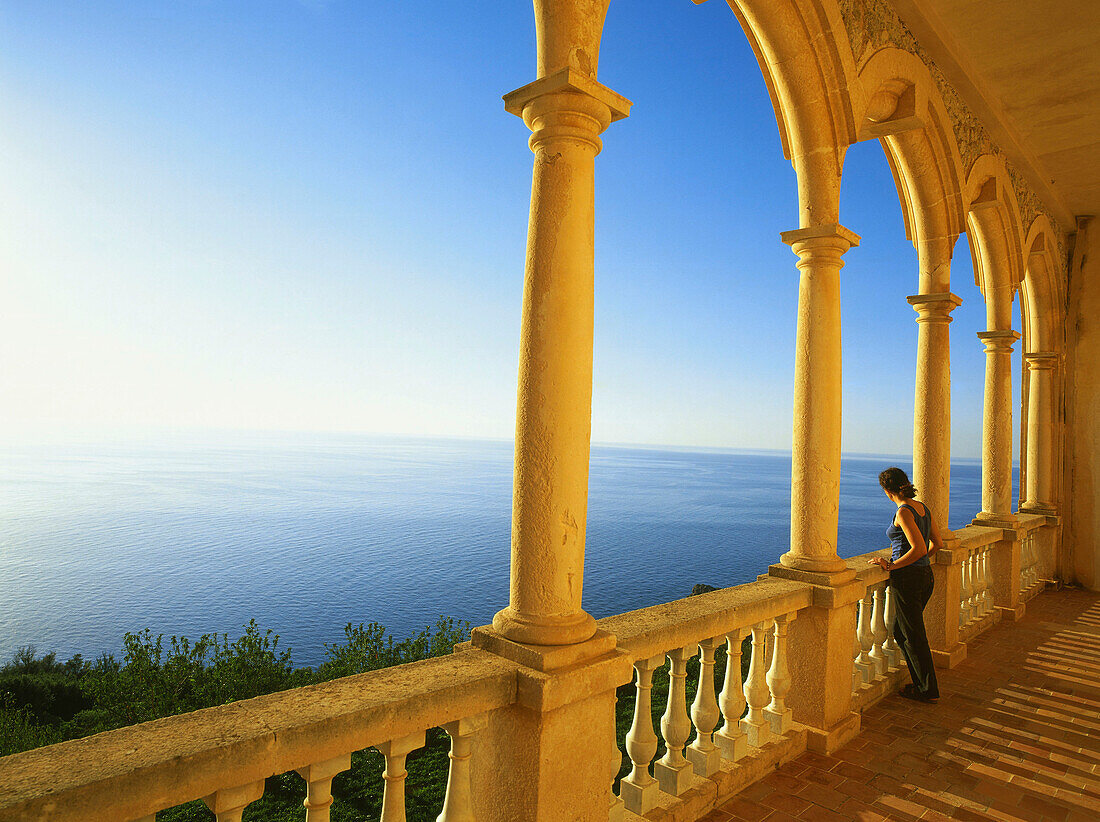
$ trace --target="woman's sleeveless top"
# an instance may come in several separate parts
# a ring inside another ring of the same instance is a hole
[[[897,561],[903,555],[909,551],[911,547],[902,528],[892,522],[886,533],[891,545],[891,561]],[[925,541],[926,549],[930,545],[931,513],[927,505],[924,505],[925,511],[924,516],[919,515],[914,507],[905,503],[902,507],[907,508],[912,512],[918,529]],[[911,564],[915,566],[929,566],[930,562],[927,553]]]

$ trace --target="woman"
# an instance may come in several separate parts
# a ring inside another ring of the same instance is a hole
[[[937,680],[923,620],[923,611],[933,591],[933,575],[929,557],[944,544],[927,506],[915,499],[916,491],[903,470],[891,466],[879,475],[880,484],[886,495],[898,508],[887,533],[891,545],[892,555],[890,561],[880,557],[869,561],[890,572],[889,584],[894,593],[896,619],[893,636],[901,648],[913,682],[902,689],[901,696],[923,702],[935,702],[939,696]]]

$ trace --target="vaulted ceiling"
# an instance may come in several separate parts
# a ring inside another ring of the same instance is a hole
[[[889,0],[901,17],[978,117],[982,119],[993,138],[1067,230],[1074,230],[1073,216],[1100,215],[1100,3],[1096,0]]]

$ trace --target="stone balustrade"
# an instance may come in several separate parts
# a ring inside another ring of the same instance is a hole
[[[146,723],[5,758],[0,765],[0,822],[99,820],[150,822],[157,811],[202,798],[220,822],[238,822],[244,809],[262,796],[265,778],[295,770],[302,778],[306,822],[328,822],[333,776],[349,768],[351,753],[373,747],[385,757],[382,822],[405,822],[405,758],[424,744],[426,729],[442,727],[452,739],[449,774],[439,822],[469,822],[475,818],[471,762],[474,745],[493,744],[493,713],[522,703],[523,665],[466,643],[459,653]],[[811,612],[822,589],[806,582],[764,575],[758,581],[602,619],[598,629],[616,637],[615,655],[625,654],[633,663],[633,717],[626,736],[607,739],[609,819],[687,820],[698,819],[776,766],[807,749],[807,729],[794,720],[788,700],[806,674],[787,652],[787,632],[802,614]],[[994,601],[993,568],[1017,569],[1020,594],[1041,589],[1041,540],[1054,526],[1046,516],[1021,516],[1018,531],[974,525],[955,532],[955,543],[936,563],[960,573],[958,609],[946,617],[959,620],[963,642],[1010,609]],[[907,673],[893,635],[894,609],[887,573],[867,561],[886,550],[844,560],[864,592],[857,601],[852,660],[852,710],[857,714],[894,690]],[[653,674],[667,665],[669,686],[663,707],[652,705]],[[996,557],[1011,555],[1020,546],[1017,564]],[[748,653],[747,674],[742,678],[742,653]],[[715,680],[724,654],[726,662],[720,683]],[[629,770],[620,780],[625,754]]]
[[[1020,554],[1019,594],[1021,600],[1026,601],[1042,590],[1045,584],[1043,580],[1049,576],[1040,545],[1045,532],[1052,530],[1047,525],[1047,517],[1043,515],[1025,515],[1019,516]]]
[[[634,658],[634,708],[632,725],[622,744],[631,763],[630,772],[621,779],[618,798],[625,814],[660,820],[662,811],[677,818],[694,818],[683,806],[700,813],[729,797],[758,774],[761,762],[792,756],[805,749],[805,734],[799,734],[785,701],[792,683],[787,652],[787,627],[812,600],[812,588],[807,584],[764,576],[755,582],[604,619],[598,625],[619,637],[619,648]],[[652,716],[653,673],[668,660],[670,684],[657,738]],[[699,660],[695,696],[689,712],[686,693],[687,663],[695,655]],[[727,659],[720,689],[715,684],[715,652],[724,646]],[[747,636],[752,638],[748,672],[742,682],[742,645]],[[620,740],[615,739],[614,773],[621,761]],[[655,762],[660,740],[665,744],[665,754]]]
[[[306,822],[328,822],[332,777],[350,767],[350,753],[374,747],[386,757],[382,822],[405,822],[405,756],[424,744],[426,728],[443,727],[451,738],[450,772],[440,822],[468,822],[472,819],[469,758],[487,713],[515,702],[517,686],[516,665],[477,649],[170,717],[10,756],[0,761],[0,819],[4,822],[120,822],[152,820],[157,811],[202,798],[220,822],[238,822],[245,807],[261,797],[266,777],[295,770],[304,780]]]
[[[995,608],[994,583],[994,566],[997,553],[1005,554],[1004,530],[999,528],[971,525],[953,532],[958,540],[958,554],[961,558],[958,564],[958,571],[960,576],[957,614],[959,637],[964,641],[988,628],[1000,617]]]
[[[852,688],[853,709],[859,711],[876,702],[892,690],[900,673],[904,670],[902,653],[893,636],[896,613],[893,593],[889,586],[889,573],[868,561],[874,558],[888,558],[891,552],[887,549],[850,558],[845,561],[865,587],[865,594],[856,605],[857,615],[853,649]]]

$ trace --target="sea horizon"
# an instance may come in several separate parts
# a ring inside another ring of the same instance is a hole
[[[485,625],[508,600],[513,440],[453,437],[224,431],[184,432],[157,440],[65,441],[0,446],[5,453],[0,479],[0,663],[27,644],[57,655],[119,653],[124,633],[149,629],[156,635],[239,634],[250,618],[279,634],[298,665],[319,663],[325,645],[341,641],[345,623],[379,622],[400,639],[443,616]],[[687,596],[696,582],[722,587],[751,581],[788,549],[790,516],[790,452],[767,449],[593,443],[590,473],[584,608],[598,618]],[[877,486],[877,472],[888,464],[911,465],[902,455],[847,454],[842,458],[839,552],[847,557],[884,547],[891,507]],[[980,509],[980,461],[964,458],[953,461],[951,525],[956,528]]]

